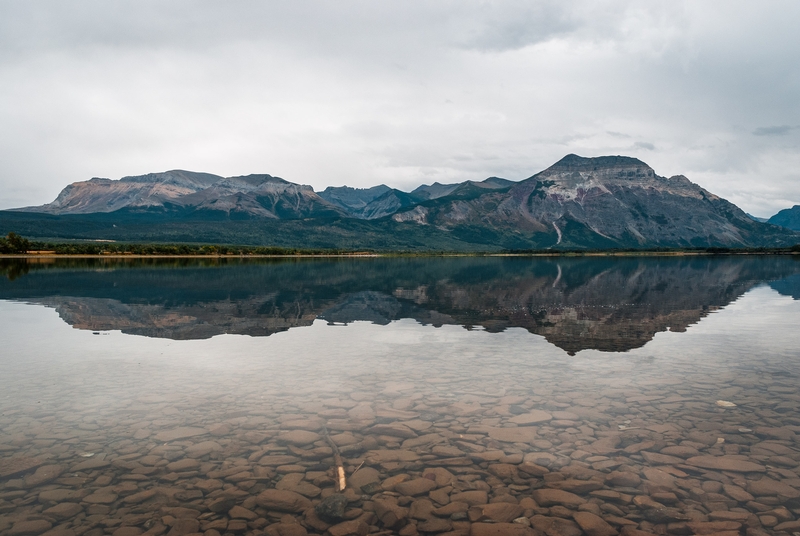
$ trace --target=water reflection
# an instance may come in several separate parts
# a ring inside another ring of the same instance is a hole
[[[521,327],[572,354],[585,349],[624,351],[643,346],[661,331],[680,332],[718,308],[724,307],[752,288],[767,282],[781,294],[800,298],[800,263],[789,257],[571,258],[469,258],[382,259],[226,260],[200,259],[110,261],[99,259],[69,260],[3,261],[0,299],[17,300],[54,307],[64,321],[77,328],[96,331],[119,330],[125,333],[180,340],[201,339],[225,333],[264,336],[313,323],[316,318],[341,325],[363,320],[383,325],[406,317],[436,327],[449,324],[500,332],[510,327]]]

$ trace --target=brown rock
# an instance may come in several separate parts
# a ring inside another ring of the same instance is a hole
[[[419,522],[417,525],[417,530],[425,533],[436,533],[449,532],[453,527],[453,523],[448,519],[436,518],[432,518],[427,520]]]
[[[50,503],[48,502],[56,503],[68,501],[72,502],[79,501],[82,497],[89,493],[68,489],[55,489],[41,492],[38,498],[40,503]]]
[[[796,441],[796,434],[787,428],[775,427],[768,427],[763,426],[755,428],[755,434],[764,437],[789,441]]]
[[[537,464],[530,462],[524,462],[517,466],[518,470],[532,476],[542,476],[551,472],[547,468]]]
[[[618,447],[622,440],[619,433],[599,439],[584,449],[596,454],[605,455],[611,454],[617,451]]]
[[[488,495],[486,491],[478,490],[472,490],[468,491],[453,493],[450,497],[451,502],[460,502],[465,503],[471,506],[486,504],[488,503]]]
[[[412,438],[416,438],[417,434],[410,428],[400,423],[390,423],[388,424],[380,424],[373,426],[370,430],[371,433],[375,435],[383,435],[407,439]]]
[[[651,536],[655,533],[640,530],[632,526],[624,526],[620,531],[620,536]]]
[[[168,442],[207,434],[209,432],[203,428],[193,427],[181,427],[170,430],[161,432],[155,435],[155,439],[162,442]]]
[[[92,504],[111,504],[116,500],[118,496],[108,491],[99,490],[83,498],[83,501]]]
[[[369,467],[362,467],[347,479],[347,484],[355,489],[359,490],[364,486],[371,484],[380,482],[380,474],[376,469]]]
[[[68,519],[83,511],[83,507],[76,503],[65,502],[54,506],[43,511],[43,514],[56,519],[60,521]]]
[[[439,467],[434,467],[432,468],[427,468],[423,473],[424,478],[432,478],[436,482],[437,486],[441,487],[449,485],[457,480],[455,475],[445,468]]]
[[[549,482],[546,485],[551,488],[562,490],[581,495],[603,488],[603,483],[596,480],[584,480],[568,479],[568,480]]]
[[[800,531],[800,519],[795,521],[789,521],[779,524],[774,527],[774,530],[784,532],[792,533]]]
[[[127,526],[125,527],[121,527],[115,530],[112,534],[112,536],[137,536],[141,535],[143,531],[137,527]]]
[[[553,419],[553,416],[547,412],[539,410],[531,410],[530,412],[523,414],[517,415],[509,419],[509,422],[521,425],[530,425],[549,421]]]
[[[581,511],[573,514],[573,517],[578,524],[587,536],[616,536],[617,532],[613,527],[600,517],[589,512]]]
[[[180,472],[193,471],[198,469],[200,465],[199,461],[189,458],[185,458],[180,460],[170,463],[166,466],[167,470],[171,472]]]
[[[321,494],[321,489],[311,483],[304,480],[305,476],[303,473],[290,473],[282,477],[280,481],[275,485],[275,489],[293,491],[310,498],[316,497]]]
[[[42,465],[31,475],[26,476],[24,480],[25,486],[29,488],[38,486],[52,481],[59,477],[63,473],[64,469],[61,465]]]
[[[409,511],[409,515],[412,519],[423,520],[430,519],[433,515],[434,505],[429,499],[417,499],[412,502]]]
[[[237,500],[235,497],[229,496],[223,496],[215,499],[210,502],[207,507],[209,510],[215,513],[220,513],[225,512],[232,508],[236,504]]]
[[[432,512],[435,515],[442,517],[448,517],[455,513],[469,512],[470,507],[467,503],[459,502],[452,502],[448,504],[439,508],[434,509]]]
[[[236,505],[231,508],[228,513],[229,517],[233,519],[245,519],[251,521],[258,519],[259,516],[254,512],[240,506]]]
[[[301,446],[316,442],[321,439],[321,436],[317,433],[304,430],[294,430],[290,431],[284,432],[278,435],[277,440],[278,442],[297,446]]]
[[[175,520],[170,531],[167,534],[167,536],[184,536],[188,534],[199,532],[200,523],[197,519],[185,518]]]
[[[694,535],[708,535],[726,531],[738,531],[741,527],[741,523],[730,521],[712,521],[708,522],[696,521],[690,521],[685,524],[692,530]]]
[[[375,465],[390,462],[404,462],[415,461],[419,459],[419,455],[412,451],[403,449],[391,450],[371,450],[365,456],[367,463]]]
[[[311,501],[298,493],[287,490],[268,489],[261,492],[256,498],[256,502],[265,509],[270,510],[296,513],[300,513],[311,506]]]
[[[281,523],[279,531],[280,536],[304,536],[308,533],[301,525],[295,524],[285,524]],[[235,533],[245,532],[248,528],[247,522],[244,520],[232,520],[228,522],[227,531]]]
[[[71,467],[70,471],[73,472],[91,471],[92,470],[104,468],[110,466],[110,462],[104,459],[92,458]]]
[[[145,490],[128,496],[123,499],[123,502],[127,504],[138,504],[147,501],[153,497],[158,493],[153,489]]]
[[[778,496],[785,497],[790,499],[800,497],[800,491],[782,482],[774,480],[768,477],[764,477],[757,481],[749,481],[747,489],[749,493],[755,496]]]
[[[518,477],[518,471],[516,466],[512,464],[502,463],[496,464],[490,464],[488,468],[489,472],[494,475],[501,479],[510,479]]]
[[[22,521],[15,523],[11,529],[6,533],[10,536],[25,536],[41,534],[53,527],[52,524],[45,520],[32,520],[30,521]]]
[[[735,521],[743,523],[747,521],[752,514],[748,512],[722,511],[713,511],[708,514],[709,520],[714,521]]]
[[[190,457],[199,458],[209,454],[223,450],[222,446],[214,441],[204,441],[192,445],[186,448],[186,452]]]
[[[676,486],[675,477],[659,469],[650,467],[644,467],[641,472],[648,481],[655,485],[669,488],[673,488]]]
[[[762,465],[736,457],[728,456],[696,456],[686,460],[686,464],[701,468],[721,471],[742,472],[765,472],[766,468]]]
[[[733,499],[740,502],[744,502],[753,501],[754,499],[753,495],[752,495],[742,488],[738,486],[731,484],[723,484],[723,492]]]
[[[375,513],[380,521],[386,528],[391,529],[398,528],[403,525],[409,514],[408,509],[401,507],[392,499],[387,497],[382,499],[376,499],[373,503]]]
[[[44,460],[21,456],[15,456],[17,457],[0,458],[0,479],[5,479],[21,475],[44,464]]]
[[[672,456],[660,453],[655,453],[646,451],[642,451],[640,454],[645,460],[647,462],[654,465],[674,465],[683,463],[684,460],[675,456]]]
[[[688,458],[696,456],[700,456],[700,452],[696,449],[692,447],[686,446],[669,446],[661,449],[660,453],[681,458]]]
[[[355,519],[357,520],[346,521],[330,527],[328,529],[328,533],[332,536],[366,536],[369,531],[369,527],[363,520]]]
[[[575,508],[587,501],[577,495],[566,491],[555,489],[537,489],[532,492],[532,498],[540,505],[544,507],[559,505]]]
[[[469,509],[469,519],[473,522],[488,521],[509,523],[523,515],[525,509],[517,504],[505,503],[492,503],[484,505],[474,506]]]
[[[547,535],[570,536],[583,536],[583,531],[573,520],[539,515],[534,515],[529,520],[532,526],[537,530],[546,533]]]
[[[605,479],[606,484],[616,487],[622,487],[637,488],[641,483],[641,479],[637,474],[628,472],[615,471],[608,474]]]
[[[513,523],[473,523],[470,527],[469,536],[535,536],[536,532],[531,528],[524,525]]]
[[[268,455],[260,458],[258,462],[261,465],[269,466],[271,467],[292,464],[300,460],[297,457],[285,455]]]
[[[400,483],[395,486],[395,491],[403,495],[414,496],[429,492],[437,487],[436,481],[425,478],[417,478]]]
[[[498,441],[513,443],[530,443],[535,440],[536,436],[535,428],[529,427],[517,427],[515,428],[491,428],[488,432],[489,437]]]

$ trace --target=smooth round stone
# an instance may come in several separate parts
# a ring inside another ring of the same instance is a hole
[[[24,521],[16,523],[13,526],[7,533],[10,536],[22,536],[37,535],[43,533],[53,527],[52,524],[45,520],[32,520],[30,521]]]

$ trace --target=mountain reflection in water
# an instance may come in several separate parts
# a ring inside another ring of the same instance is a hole
[[[108,259],[0,261],[0,298],[52,306],[66,323],[83,330],[120,330],[125,333],[182,340],[207,338],[223,333],[264,336],[313,323],[317,318],[341,325],[362,320],[382,324],[405,318],[436,326],[451,324],[497,332],[512,327],[524,328],[572,354],[584,349],[618,352],[643,346],[662,330],[682,331],[714,310],[722,308],[754,287],[768,282],[780,294],[800,298],[800,263],[790,257],[742,257],[530,258],[504,257],[244,260],[234,259],[147,259],[116,261]]]

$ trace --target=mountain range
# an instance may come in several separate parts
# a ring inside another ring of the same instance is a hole
[[[800,242],[800,233],[770,223],[757,222],[736,206],[681,176],[661,177],[643,161],[625,156],[582,157],[570,154],[547,169],[519,182],[493,177],[479,182],[423,185],[408,193],[382,185],[370,188],[330,187],[318,193],[310,187],[265,174],[229,177],[178,170],[112,180],[97,178],[68,185],[51,204],[0,212],[0,232],[14,231],[30,237],[139,241],[218,242],[245,244],[348,249],[459,250],[656,248],[661,247],[768,247],[793,245]]]

